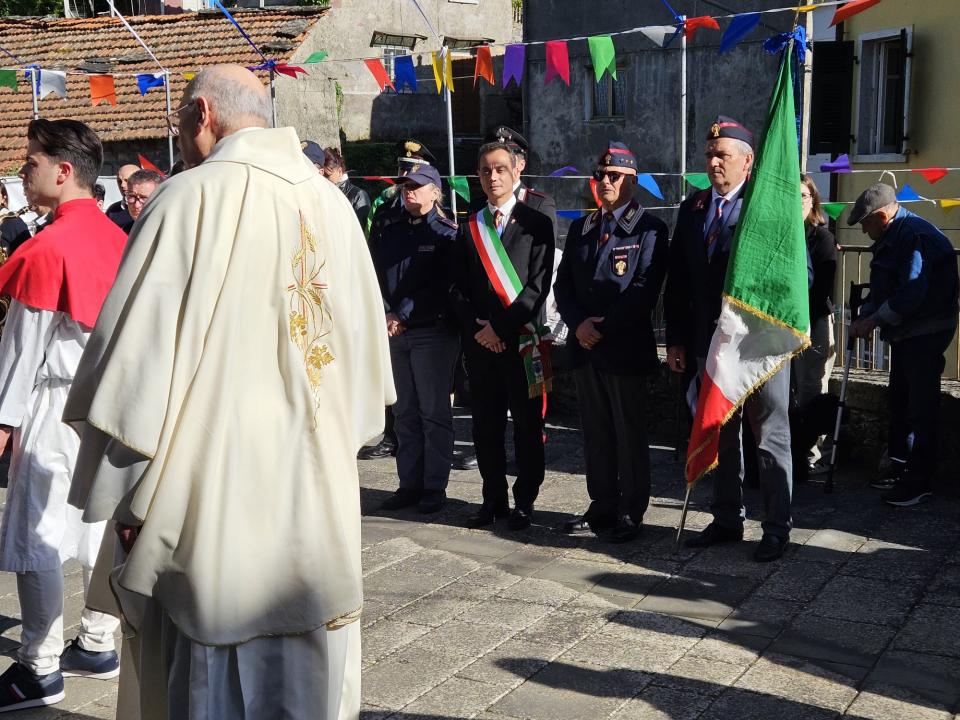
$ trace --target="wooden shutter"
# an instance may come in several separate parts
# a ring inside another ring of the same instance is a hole
[[[813,43],[813,72],[811,105],[810,154],[828,154],[832,156],[848,152],[851,138],[851,112],[853,87],[854,43],[850,41],[832,41]]]

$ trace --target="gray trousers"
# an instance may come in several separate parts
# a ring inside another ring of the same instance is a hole
[[[398,443],[396,459],[400,487],[416,491],[445,489],[448,481],[453,450],[454,434],[450,397],[452,389],[454,367],[459,351],[459,338],[449,331],[439,328],[414,328],[389,339],[393,374],[397,393],[397,402],[393,407],[394,425]]]
[[[745,516],[742,487],[744,472],[742,441],[742,423],[745,418],[749,423],[757,444],[760,490],[764,507],[763,533],[788,538],[791,527],[792,469],[791,438],[788,414],[790,383],[789,365],[774,375],[747,399],[744,405],[721,429],[719,440],[719,467],[714,479],[714,491],[711,509],[716,522],[724,528],[735,529],[742,527]]]

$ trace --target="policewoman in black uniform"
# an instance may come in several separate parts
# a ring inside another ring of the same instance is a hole
[[[650,459],[646,428],[647,404],[647,376],[658,371],[659,363],[651,317],[665,276],[668,257],[668,229],[663,221],[644,211],[635,197],[637,158],[622,142],[612,142],[600,157],[594,174],[602,207],[571,225],[553,291],[561,316],[574,336],[568,340],[569,357],[574,371],[583,429],[587,489],[592,502],[583,517],[564,526],[566,533],[590,530],[610,542],[626,542],[638,536],[650,497]]]
[[[424,164],[403,178],[399,193],[403,206],[401,213],[385,225],[370,249],[382,292],[397,399],[392,408],[398,444],[396,457],[400,488],[382,506],[391,510],[417,504],[421,513],[438,512],[445,503],[454,439],[453,421],[449,397],[454,365],[459,351],[459,338],[447,312],[453,250],[457,231],[456,224],[437,213],[441,191],[441,179],[435,167]]]

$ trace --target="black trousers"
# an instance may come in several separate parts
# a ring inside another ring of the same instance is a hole
[[[519,474],[513,486],[513,496],[516,507],[528,510],[532,509],[544,477],[544,460],[542,398],[529,399],[527,381],[522,360],[516,348],[508,347],[503,353],[493,353],[482,348],[472,339],[464,339],[466,368],[470,384],[473,421],[473,436],[479,469],[483,481],[482,490],[484,504],[496,508],[508,507],[508,484],[506,478],[506,427],[508,409],[512,418],[515,455]]]
[[[649,504],[651,482],[649,445],[646,428],[647,410],[647,379],[643,376],[617,375],[599,371],[589,363],[574,372],[583,431],[587,487],[591,502],[585,517],[595,531],[611,527],[619,517],[628,515],[639,525]]]

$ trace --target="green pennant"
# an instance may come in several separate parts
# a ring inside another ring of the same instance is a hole
[[[323,61],[327,56],[327,51],[320,50],[313,53],[305,60],[303,64],[307,64],[316,63]]]
[[[0,87],[8,87],[15,91],[17,90],[17,74],[15,70],[0,70]]]
[[[700,190],[708,189],[711,185],[707,173],[685,173],[683,177],[685,181],[694,187]]]
[[[588,40],[589,49],[597,83],[601,80],[605,72],[609,72],[613,79],[617,79],[616,68],[616,59],[615,50],[611,36],[607,35],[589,37]]]
[[[449,176],[448,182],[452,190],[466,202],[470,203],[471,196],[467,177],[461,176]]]
[[[821,207],[832,220],[837,220],[845,206],[846,203],[838,202],[836,203],[824,203]]]

